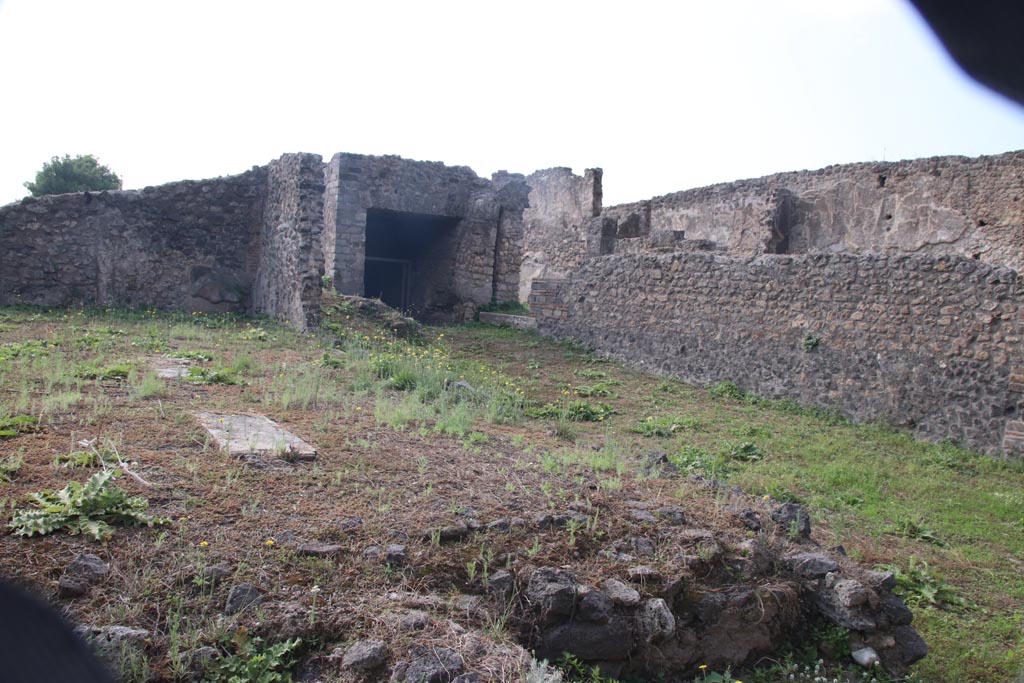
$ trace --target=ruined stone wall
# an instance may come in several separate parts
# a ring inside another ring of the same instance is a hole
[[[909,253],[933,255],[954,254],[1024,270],[1024,152],[974,158],[944,157],[885,163],[865,163],[831,166],[820,170],[786,173],[689,190],[607,209],[603,216],[616,223],[618,240],[663,235],[656,243],[665,243],[665,235],[675,232],[690,240],[712,240],[733,254],[800,253],[850,251],[886,254]]]
[[[746,259],[706,254],[665,253],[608,256],[586,260],[566,281],[538,283],[531,301],[542,332],[581,340],[599,351],[649,370],[705,385],[727,380],[764,397],[794,399],[806,405],[836,406],[857,420],[887,420],[931,439],[951,438],[974,449],[1020,455],[1024,382],[1024,290],[1021,276],[1012,270],[958,257],[851,255],[764,256]]]
[[[287,154],[268,165],[266,197],[259,241],[260,253],[253,295],[253,311],[279,318],[300,330],[316,325],[319,319],[319,299],[324,271],[323,257],[324,173],[320,155],[309,154]]]
[[[0,305],[31,304],[50,306],[151,306],[162,309],[213,311],[246,311],[250,307],[252,278],[258,256],[258,243],[266,169],[256,169],[239,175],[203,181],[185,181],[141,190],[69,194],[30,198],[0,208]]]
[[[529,189],[528,206],[523,213],[523,235],[520,265],[519,300],[526,301],[533,280],[565,277],[587,256],[600,254],[600,216],[602,209],[602,169],[588,169],[582,177],[574,175],[570,168],[553,168],[534,172],[525,179]]]

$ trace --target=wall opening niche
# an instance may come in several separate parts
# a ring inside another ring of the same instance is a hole
[[[460,218],[370,208],[367,212],[364,275],[364,296],[378,298],[388,305],[420,319],[430,319],[450,310],[455,303],[454,295],[455,228]]]

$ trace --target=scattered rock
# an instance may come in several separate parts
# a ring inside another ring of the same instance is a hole
[[[572,575],[564,571],[553,568],[539,568],[531,576],[525,592],[527,600],[538,610],[546,615],[571,615],[575,607],[578,589],[578,583]]]
[[[370,545],[365,548],[362,552],[363,557],[367,559],[374,560],[380,557],[383,550],[380,545]]]
[[[335,556],[341,552],[342,546],[338,544],[334,544],[319,542],[310,542],[299,545],[297,549],[297,553],[303,556],[329,558]]]
[[[598,552],[599,556],[613,561],[627,563],[632,562],[636,559],[633,555],[612,550],[602,550]]]
[[[792,503],[784,503],[775,508],[771,514],[771,518],[785,533],[804,538],[809,538],[811,531],[810,517],[802,505]]]
[[[515,581],[513,575],[507,571],[501,570],[492,574],[488,577],[487,584],[488,588],[494,595],[499,596],[502,600],[507,601],[513,597],[515,592]]]
[[[730,560],[730,565],[741,575],[748,578],[753,578],[771,573],[773,569],[773,561],[772,554],[764,544],[757,539],[748,539],[735,546],[740,555]]]
[[[179,658],[180,669],[186,673],[186,679],[192,681],[197,681],[201,679],[209,663],[219,656],[218,650],[211,646],[203,646],[180,653]]]
[[[601,591],[591,588],[584,591],[577,607],[577,615],[583,620],[599,624],[606,624],[612,619],[614,604],[611,598]]]
[[[405,546],[400,544],[389,544],[384,550],[384,560],[386,564],[394,566],[404,565],[408,559]]]
[[[866,571],[865,577],[869,584],[877,590],[890,590],[896,586],[896,576],[891,572]]]
[[[76,633],[90,643],[93,649],[100,657],[113,664],[118,664],[127,654],[141,657],[144,653],[150,637],[151,632],[120,625],[111,625],[97,628],[80,627],[76,629]]]
[[[893,631],[893,636],[896,642],[896,649],[902,666],[891,666],[890,669],[896,673],[901,674],[911,665],[926,656],[929,650],[927,645],[918,633],[910,625],[897,626]]]
[[[902,599],[890,593],[886,592],[880,596],[882,611],[884,617],[888,624],[892,626],[900,626],[912,624],[913,614]]]
[[[682,525],[686,524],[685,512],[680,508],[672,506],[656,509],[656,515],[673,525]]]
[[[342,661],[342,668],[363,672],[368,672],[383,666],[387,660],[389,650],[383,641],[369,639],[358,641],[352,644],[346,651]]]
[[[876,651],[870,647],[866,647],[851,652],[851,656],[857,664],[865,668],[871,668],[880,663],[880,659]]]
[[[472,531],[466,523],[457,523],[457,524],[437,529],[428,530],[422,533],[422,537],[426,540],[432,541],[436,540],[441,543],[458,541],[463,539],[470,535]]]
[[[731,506],[726,509],[735,516],[749,529],[756,532],[761,530],[762,526],[759,515],[753,509]]]
[[[553,527],[564,528],[571,522],[579,524],[586,524],[588,520],[587,515],[574,511],[569,511],[568,513],[560,514],[540,513],[534,517],[534,524],[541,529]]]
[[[656,524],[658,520],[649,512],[642,509],[634,509],[630,511],[630,516],[634,519],[641,522]]]
[[[655,553],[656,548],[654,542],[647,538],[641,537],[635,537],[629,540],[636,555],[643,557],[652,557]]]
[[[455,651],[445,647],[430,647],[416,644],[410,648],[410,660],[401,662],[396,666],[390,679],[391,683],[450,683],[464,673],[465,664],[463,658]]]
[[[661,574],[649,566],[642,565],[629,568],[628,575],[631,581],[639,583],[648,582],[660,582],[662,578]]]
[[[841,606],[849,608],[859,606],[868,602],[870,598],[869,591],[860,582],[850,579],[838,580],[833,587],[838,602]]]
[[[85,594],[91,586],[105,578],[109,572],[109,565],[96,555],[88,553],[84,553],[77,556],[66,568],[59,581],[58,597],[62,599],[79,597]]]
[[[214,587],[233,574],[233,570],[231,566],[225,563],[221,563],[203,568],[199,575],[204,586]]]
[[[604,581],[602,585],[603,590],[615,605],[626,607],[634,607],[640,604],[641,598],[639,592],[619,580],[610,578]]]
[[[420,610],[413,610],[402,616],[399,622],[399,628],[405,631],[419,631],[425,629],[431,622],[431,618],[429,614]]]
[[[638,614],[637,627],[642,638],[648,643],[654,643],[671,637],[675,631],[675,619],[665,600],[657,597],[644,602]]]
[[[543,631],[536,648],[537,658],[552,661],[567,651],[583,660],[618,660],[627,658],[632,648],[632,634],[628,622],[622,618],[616,618],[605,624],[599,624],[575,620],[555,625]]]
[[[808,579],[816,579],[823,578],[829,573],[839,571],[839,564],[825,555],[814,553],[797,553],[783,559],[796,576]]]
[[[246,583],[242,583],[234,586],[230,589],[226,602],[224,611],[226,615],[231,615],[261,604],[264,598],[260,591],[250,584]]]
[[[339,523],[339,527],[342,532],[352,532],[360,528],[364,523],[362,518],[358,516],[353,516],[342,519]]]

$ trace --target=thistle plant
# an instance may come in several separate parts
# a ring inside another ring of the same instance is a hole
[[[107,487],[116,474],[115,470],[104,470],[93,475],[83,484],[72,482],[59,491],[46,490],[29,496],[37,509],[19,510],[12,517],[8,526],[14,534],[24,537],[48,534],[62,529],[73,535],[84,534],[95,540],[108,540],[115,532],[113,525],[150,526],[170,521],[147,513],[148,501],[140,497],[129,497],[127,491],[119,487]]]

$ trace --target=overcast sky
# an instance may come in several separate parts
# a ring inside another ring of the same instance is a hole
[[[238,173],[288,152],[390,154],[469,166],[483,176],[500,169],[526,173],[550,166],[603,167],[606,206],[722,181],[847,162],[954,154],[975,156],[1024,148],[1024,110],[962,76],[909,5],[900,0],[669,0],[605,3],[598,0],[428,1],[176,0],[0,0],[0,66],[5,103],[0,108],[0,205],[28,194],[23,185],[52,155],[94,154],[122,177],[127,189],[173,181]]]

